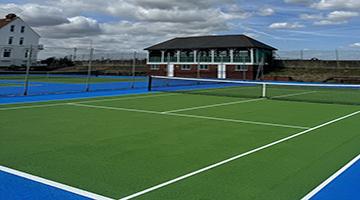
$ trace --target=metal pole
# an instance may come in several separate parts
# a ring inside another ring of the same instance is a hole
[[[77,48],[76,47],[74,48],[73,61],[76,61],[77,57]]]
[[[23,95],[26,96],[28,95],[29,80],[29,76],[30,70],[32,59],[32,45],[30,45],[30,48],[27,54],[28,59],[27,60],[26,72],[24,84],[24,91]]]
[[[198,65],[197,68],[197,78],[198,78],[202,77],[200,75],[200,51],[197,56]]]
[[[92,63],[93,53],[94,49],[92,47],[90,50],[90,54],[88,66],[88,72],[86,82],[86,92],[89,92],[90,90],[90,81],[92,69]]]
[[[132,68],[132,77],[133,81],[132,79],[132,84],[131,88],[135,88],[136,74],[135,75],[136,71],[135,72],[136,68],[136,59],[137,53],[138,52],[134,51],[133,59]]]

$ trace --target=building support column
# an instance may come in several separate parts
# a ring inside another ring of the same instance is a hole
[[[180,59],[181,51],[179,49],[177,52],[177,63],[180,63]]]
[[[161,51],[161,63],[164,63],[165,61],[165,51]]]
[[[251,64],[253,64],[253,66],[255,62],[254,59],[254,50],[253,47],[250,51],[251,60]]]
[[[233,63],[234,61],[234,51],[232,48],[230,51],[230,62]]]
[[[211,62],[214,63],[215,59],[215,50],[211,50]]]
[[[193,54],[194,58],[193,62],[196,63],[197,61],[197,50],[193,50]]]

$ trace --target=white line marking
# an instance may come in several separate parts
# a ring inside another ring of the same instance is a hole
[[[172,113],[185,111],[196,110],[206,108],[218,107],[222,106],[238,104],[244,103],[253,102],[259,101],[266,100],[266,98],[255,98],[257,99],[252,99],[246,100],[236,101],[224,103],[215,104],[202,106],[186,108],[182,109],[172,110],[163,112],[164,114],[168,113]],[[282,95],[271,97],[269,98],[281,98],[294,96],[298,96],[306,94],[316,93],[318,91],[306,91],[308,92],[304,92],[292,94]]]
[[[64,103],[59,103],[57,104],[50,104],[38,105],[26,106],[10,107],[0,108],[0,111],[14,110],[23,109],[38,108],[47,107],[51,107],[56,106],[67,105]]]
[[[174,113],[163,113],[167,115],[180,116],[184,117],[195,118],[204,119],[221,121],[232,122],[250,124],[261,125],[270,126],[281,127],[285,128],[302,129],[309,129],[310,127],[297,126],[280,124],[263,122],[252,121],[242,120],[233,119],[223,118],[211,117],[195,115],[184,114]]]
[[[131,97],[126,97],[114,98],[104,99],[92,100],[86,101],[74,102],[77,103],[86,103],[103,102],[113,101],[126,100],[139,99],[148,98],[159,97],[168,96],[181,95],[177,93],[164,93],[166,94],[152,95],[146,95]]]
[[[105,99],[91,100],[87,101],[77,102],[75,103],[84,103],[97,102],[114,101],[125,100],[138,99],[163,96],[169,96],[178,95],[180,94],[176,94],[172,93],[173,94],[150,95],[141,96],[129,97],[125,97],[115,98]],[[24,109],[37,108],[48,107],[57,106],[66,105],[66,103],[59,103],[55,104],[51,104],[35,105],[24,106],[10,107],[0,108],[0,111],[13,110]],[[133,95],[135,95],[134,93]],[[65,99],[64,101],[66,101]]]
[[[36,176],[6,167],[0,165],[0,171],[7,172],[7,173],[15,175],[21,177],[34,181],[60,189],[66,191],[85,197],[92,199],[101,200],[113,200],[113,199],[103,196],[96,194],[83,190],[76,188],[60,183],[49,180]]]
[[[330,177],[326,180],[323,182],[308,194],[304,197],[303,196],[302,200],[308,200],[312,198],[314,196],[330,183],[344,172],[354,164],[358,161],[360,160],[360,154],[352,160],[343,167]]]
[[[256,98],[258,99],[254,99],[246,100],[236,101],[224,103],[215,104],[202,106],[193,107],[181,109],[173,110],[162,112],[164,114],[178,112],[194,110],[206,108],[218,107],[221,106],[237,104],[245,103],[250,102],[265,100],[262,98]]]
[[[181,117],[194,118],[211,120],[222,121],[239,123],[248,124],[253,124],[267,126],[281,127],[285,128],[302,129],[309,129],[309,127],[296,126],[290,125],[278,124],[262,122],[250,121],[232,119],[220,118],[215,117],[211,117],[195,115],[180,114],[174,113],[166,113],[154,111],[144,110],[125,108],[116,107],[102,106],[84,104],[72,103],[67,103],[67,105],[79,106],[80,107],[95,108],[100,109],[115,110],[124,111],[135,112],[153,114],[164,115]]]
[[[238,159],[249,155],[265,149],[270,147],[284,142],[289,140],[300,136],[318,129],[345,119],[351,117],[360,113],[360,111],[358,111],[348,115],[335,119],[312,128],[293,135],[287,137],[276,141],[249,151],[230,158],[198,170],[184,175],[176,178],[154,186],[144,190],[122,198],[119,200],[128,200],[145,194],[161,188],[180,181],[190,177],[201,173],[220,166]]]
[[[292,94],[282,95],[271,97],[270,96],[270,100],[272,98],[282,98],[287,97],[298,96],[308,94],[317,93],[317,91],[311,91],[309,92],[310,91],[306,92]]]

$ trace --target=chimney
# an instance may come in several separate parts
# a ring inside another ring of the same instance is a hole
[[[5,16],[6,21],[12,21],[15,17],[16,19],[17,15],[13,13],[11,13]]]

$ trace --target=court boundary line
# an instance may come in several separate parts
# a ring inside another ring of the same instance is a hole
[[[254,149],[227,159],[219,162],[200,169],[189,173],[159,184],[138,192],[125,197],[118,199],[121,200],[128,200],[141,196],[145,194],[164,187],[175,183],[188,178],[220,166],[228,163],[238,159],[255,153],[273,146],[287,141],[300,136],[321,128],[354,116],[360,113],[360,111],[357,111],[352,113],[335,119],[324,123],[309,129],[284,138],[273,142]]]
[[[114,200],[114,199],[97,194],[87,191],[77,188],[64,184],[47,179],[27,173],[23,172],[0,165],[0,171],[1,171],[20,177],[36,182],[49,186],[68,192],[84,197],[91,198],[89,199],[104,200]]]
[[[310,192],[301,199],[302,200],[308,200],[315,196],[317,194],[338,177],[344,173],[347,170],[351,167],[357,162],[360,161],[360,154],[357,156],[340,169],[324,181]]]
[[[280,124],[263,122],[253,121],[240,120],[236,119],[232,119],[213,117],[208,116],[192,115],[185,114],[171,113],[165,113],[156,111],[144,110],[128,108],[117,107],[103,106],[84,104],[74,103],[67,103],[67,105],[82,107],[93,108],[111,110],[134,112],[152,114],[162,115],[173,116],[181,117],[194,118],[219,121],[231,122],[247,124],[252,124],[265,126],[280,127],[284,128],[301,129],[309,129],[309,127],[307,127],[292,125]]]
[[[220,107],[221,106],[231,105],[244,103],[253,102],[267,100],[269,99],[267,98],[263,98],[259,97],[261,98],[255,98],[244,100],[230,102],[224,103],[214,104],[201,106],[184,108],[182,109],[171,110],[162,112],[164,114],[180,112],[186,111],[195,110],[206,108]],[[276,100],[281,100],[281,98],[294,96],[298,96],[308,94],[315,93],[318,91],[306,91],[308,92],[304,92],[291,94],[281,95],[268,98],[272,100],[273,97]]]
[[[162,96],[169,96],[178,95],[176,94],[169,94],[165,95],[165,94],[160,95],[162,94],[156,95],[159,93],[149,93],[154,95],[135,94],[127,95],[122,96],[124,97],[113,98],[112,99],[110,95],[110,98],[85,101],[83,101],[77,102],[76,99],[62,100],[53,100],[56,101],[65,101],[64,103],[44,104],[39,105],[19,106],[12,106],[8,107],[0,108],[0,111],[14,110],[23,109],[38,108],[45,107],[60,106],[65,105],[69,102],[66,101],[69,101],[74,103],[78,103],[97,102],[118,101],[123,99],[125,100],[138,99],[146,98]],[[32,102],[35,103],[42,103],[40,102]],[[10,105],[15,105],[13,104],[7,104]],[[93,98],[97,98],[99,97],[95,97]]]

